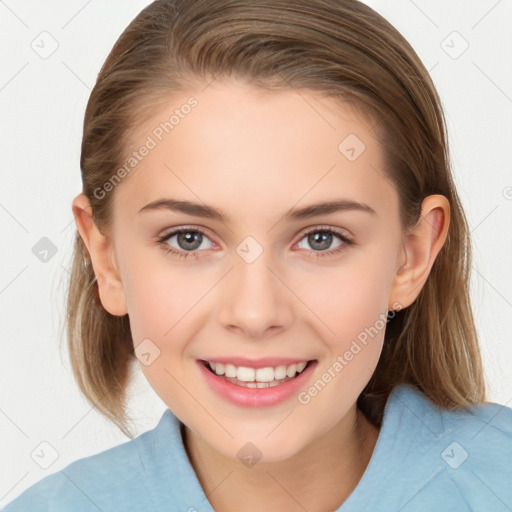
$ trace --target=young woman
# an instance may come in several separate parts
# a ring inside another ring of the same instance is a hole
[[[4,509],[8,512],[25,510],[180,511],[349,511],[512,510],[512,410],[485,400],[484,379],[469,297],[470,241],[466,220],[450,171],[445,125],[439,99],[428,73],[407,41],[375,11],[354,0],[225,0],[158,0],[144,9],[121,35],[100,72],[86,110],[81,160],[83,190],[72,203],[78,231],[68,301],[69,346],[76,379],[87,400],[129,435],[125,390],[137,365],[168,408],[155,428],[115,448],[77,461],[31,487]]]

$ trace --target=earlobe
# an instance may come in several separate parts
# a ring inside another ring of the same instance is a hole
[[[425,198],[422,203],[421,215],[417,223],[404,237],[402,256],[397,269],[390,296],[390,304],[394,302],[400,303],[402,308],[407,307],[415,301],[427,279],[437,256],[442,248],[447,238],[450,221],[450,204],[444,195],[432,195]]]
[[[112,239],[107,235],[101,233],[92,216],[92,208],[88,199],[84,194],[80,194],[72,201],[72,209],[78,231],[88,251],[96,277],[101,302],[104,308],[111,314],[117,316],[124,316],[127,312],[127,308],[123,285],[115,260],[115,253]]]

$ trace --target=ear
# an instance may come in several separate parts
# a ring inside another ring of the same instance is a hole
[[[127,314],[127,308],[123,285],[116,265],[113,241],[110,237],[101,233],[93,219],[92,210],[89,199],[84,194],[80,194],[72,201],[72,209],[78,231],[88,250],[96,277],[99,290],[100,299],[103,306],[111,315],[120,316]]]
[[[431,195],[423,199],[420,217],[416,225],[404,235],[403,248],[399,259],[397,271],[392,285],[388,309],[402,309],[409,306],[415,301],[427,279],[437,256],[443,246],[448,234],[448,230],[450,222],[450,205],[446,197],[441,195]],[[395,307],[398,302],[400,308]]]

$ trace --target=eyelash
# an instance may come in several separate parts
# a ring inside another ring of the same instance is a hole
[[[199,228],[193,227],[183,227],[165,234],[157,238],[157,241],[165,252],[179,258],[186,258],[190,256],[197,259],[197,253],[202,251],[179,251],[171,247],[167,242],[172,236],[184,233],[198,233],[208,238],[208,236],[204,231]],[[338,254],[345,250],[347,246],[354,245],[354,241],[337,231],[325,226],[319,226],[305,232],[301,236],[299,242],[304,238],[313,233],[333,234],[339,238],[344,243],[335,249],[324,251],[309,251],[315,254],[310,256],[317,258],[328,256],[333,256]]]

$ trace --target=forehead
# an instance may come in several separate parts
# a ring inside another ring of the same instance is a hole
[[[295,90],[270,91],[237,82],[214,82],[201,88],[176,93],[146,121],[135,128],[130,139],[130,152],[137,161],[127,177],[116,189],[115,200],[119,207],[131,206],[134,211],[157,199],[171,197],[205,203],[226,211],[230,208],[238,214],[257,215],[272,214],[294,205],[308,204],[322,199],[347,198],[379,207],[385,195],[392,204],[395,200],[393,187],[385,176],[383,151],[370,124],[361,113],[349,105],[315,93]]]

